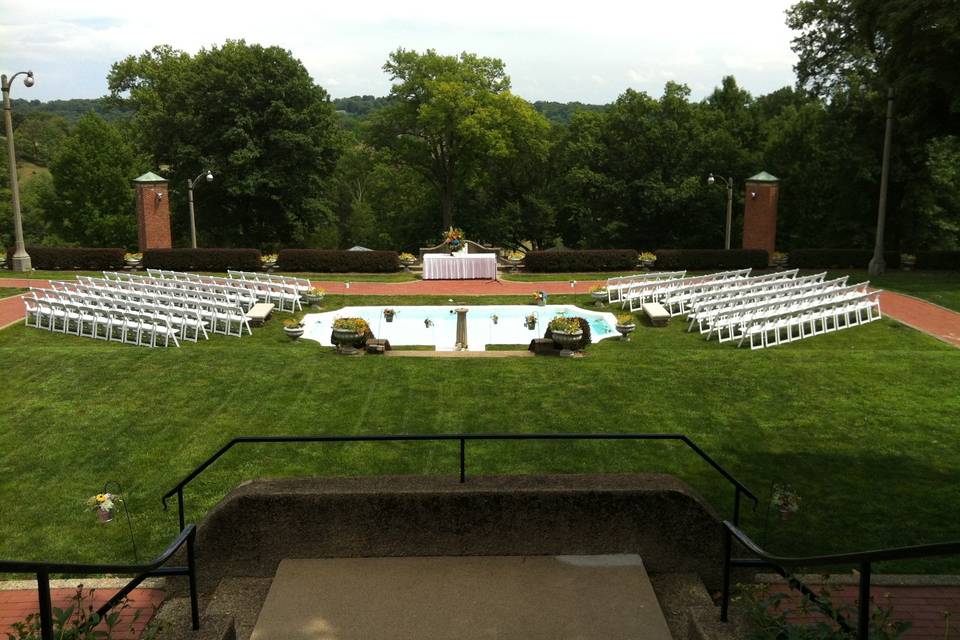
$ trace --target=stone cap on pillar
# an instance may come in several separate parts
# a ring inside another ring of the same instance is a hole
[[[147,172],[133,180],[134,183],[164,183],[168,182],[168,180],[152,172]]]
[[[777,177],[765,171],[761,171],[761,172],[751,177],[746,179],[746,182],[763,183],[776,183],[780,181]]]

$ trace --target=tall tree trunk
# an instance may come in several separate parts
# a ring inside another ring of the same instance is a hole
[[[454,197],[452,185],[446,184],[441,194],[442,218],[442,229],[445,231],[449,229],[453,226],[453,219]]]

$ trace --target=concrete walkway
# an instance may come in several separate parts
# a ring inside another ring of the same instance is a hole
[[[382,640],[553,640],[572,637],[584,640],[671,640],[671,635],[639,555],[612,555],[608,556],[412,557],[283,560],[280,564],[250,640],[364,640],[376,638]]]

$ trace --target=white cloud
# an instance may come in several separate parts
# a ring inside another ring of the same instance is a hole
[[[784,24],[783,11],[793,0],[731,0],[721,5],[703,0],[670,3],[601,1],[586,3],[562,0],[549,6],[505,0],[466,4],[422,0],[403,3],[371,0],[361,4],[278,0],[271,4],[204,2],[169,0],[160,11],[147,11],[124,0],[99,0],[94,4],[71,0],[0,0],[0,33],[6,70],[31,67],[38,75],[32,98],[89,97],[104,94],[110,63],[163,42],[191,52],[233,38],[288,48],[334,96],[362,93],[385,94],[390,83],[380,69],[389,52],[400,46],[422,50],[431,47],[449,54],[467,50],[504,59],[516,92],[526,98],[607,102],[629,86],[657,94],[667,77],[696,87],[717,85],[723,75],[732,73],[753,93],[767,92],[793,81],[790,33]]]

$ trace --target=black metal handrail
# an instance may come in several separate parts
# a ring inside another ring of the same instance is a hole
[[[50,586],[50,574],[82,575],[121,574],[136,576],[96,611],[100,620],[148,577],[188,576],[193,630],[199,630],[199,610],[196,585],[195,547],[196,527],[192,523],[185,526],[169,546],[153,560],[144,564],[129,565],[113,564],[77,564],[31,561],[0,561],[0,573],[34,573],[37,578],[41,640],[54,640]],[[185,544],[187,548],[187,566],[162,567]]]
[[[734,522],[724,521],[723,538],[724,559],[721,610],[721,621],[727,622],[730,597],[730,576],[732,567],[770,567],[786,579],[790,587],[798,590],[826,615],[835,621],[844,631],[856,632],[858,640],[869,640],[871,564],[878,562],[960,554],[960,541],[804,557],[787,557],[774,555],[765,551],[745,534]],[[790,570],[798,567],[837,566],[852,565],[859,569],[858,600],[858,619],[856,629],[827,602],[798,579]],[[756,558],[732,558],[733,539],[737,541]]]
[[[734,487],[733,522],[739,524],[741,495],[751,499],[756,507],[758,500],[756,496],[687,436],[682,434],[634,434],[630,433],[590,434],[540,434],[523,433],[519,434],[439,434],[421,435],[399,434],[357,435],[340,436],[336,435],[313,435],[245,436],[233,438],[163,495],[162,502],[166,511],[168,498],[177,495],[179,525],[183,529],[185,520],[184,509],[184,488],[205,470],[236,445],[243,444],[323,442],[413,442],[454,441],[459,442],[459,470],[461,483],[466,482],[466,442],[471,441],[514,441],[627,440],[637,441],[652,440],[681,442],[706,462]]]

